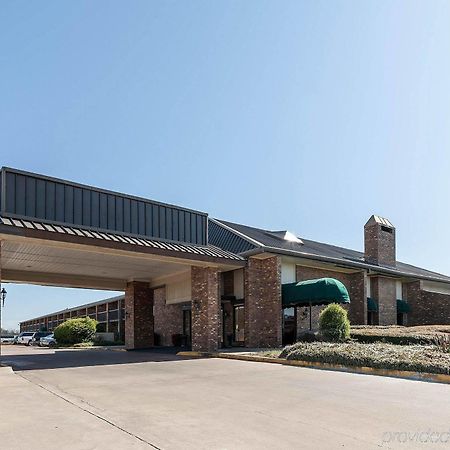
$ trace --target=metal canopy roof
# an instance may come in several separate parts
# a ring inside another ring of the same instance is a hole
[[[136,236],[118,233],[110,233],[77,227],[57,225],[49,223],[0,217],[0,225],[5,225],[9,227],[30,230],[55,233],[68,236],[84,238],[121,244],[128,244],[134,246],[152,248],[156,250],[164,250],[192,255],[195,260],[195,256],[202,256],[239,261],[244,261],[243,257],[211,245],[203,246],[145,238],[141,236]]]

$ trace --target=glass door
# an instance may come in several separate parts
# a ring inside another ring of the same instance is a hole
[[[283,308],[283,335],[282,337],[283,341],[283,345],[287,345],[292,344],[296,342],[297,328],[297,323],[296,308],[292,307],[288,308]]]
[[[233,310],[233,340],[235,344],[240,345],[244,345],[245,336],[244,332],[245,322],[245,314],[244,305],[234,305]]]

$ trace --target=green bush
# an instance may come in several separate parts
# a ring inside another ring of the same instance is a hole
[[[343,341],[349,339],[350,335],[350,323],[347,316],[347,312],[344,308],[337,304],[331,304],[321,311],[319,318],[319,327],[324,339],[332,341]]]
[[[96,330],[97,321],[88,317],[76,318],[67,320],[58,326],[54,331],[55,338],[58,344],[65,345],[72,345],[92,341],[94,337]]]

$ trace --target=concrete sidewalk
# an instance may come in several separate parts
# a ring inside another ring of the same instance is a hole
[[[2,369],[0,402],[5,413],[0,422],[0,450],[42,448],[48,450],[75,449],[126,450],[134,448],[158,448],[166,450],[253,449],[362,449],[396,448],[401,449],[430,448],[434,441],[423,442],[424,438],[441,439],[436,448],[449,448],[450,385],[260,363],[212,358],[187,360],[159,351],[149,352],[74,351],[50,353],[19,349],[16,357],[13,348],[7,359],[14,362],[15,374],[9,369]]]
[[[0,367],[0,402],[2,411],[0,423],[0,448],[6,450],[27,450],[41,448],[48,450],[67,448],[77,450],[107,449],[147,449],[152,447],[148,444],[120,429],[115,425],[86,412],[80,407],[74,405],[65,399],[52,394],[44,388],[32,383],[13,371],[8,367]]]

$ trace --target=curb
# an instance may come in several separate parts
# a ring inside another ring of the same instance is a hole
[[[88,350],[92,350],[99,351],[103,350],[118,351],[127,351],[125,350],[127,349],[122,346],[102,346],[80,347],[76,347],[70,346],[72,347],[57,347],[51,348],[56,351],[78,350],[76,351]]]
[[[195,358],[200,358],[211,357],[223,359],[238,360],[252,362],[257,362],[299,367],[331,371],[388,377],[438,383],[450,384],[450,375],[442,374],[437,374],[407,371],[401,370],[381,369],[362,366],[348,366],[326,363],[297,360],[289,360],[269,357],[245,355],[227,353],[195,352],[186,351],[177,353],[178,356],[183,356]]]
[[[209,352],[188,351],[181,351],[176,353],[177,356],[189,357],[194,358],[205,358],[218,357],[219,353]]]
[[[244,355],[234,355],[226,353],[218,353],[215,357],[226,359],[231,359],[255,362],[262,362],[283,365],[309,368],[332,371],[336,371],[350,373],[381,376],[431,382],[450,384],[450,375],[442,374],[437,374],[407,371],[401,370],[381,369],[362,366],[355,366],[353,367],[327,363],[313,362],[297,360],[290,360],[267,357]]]

